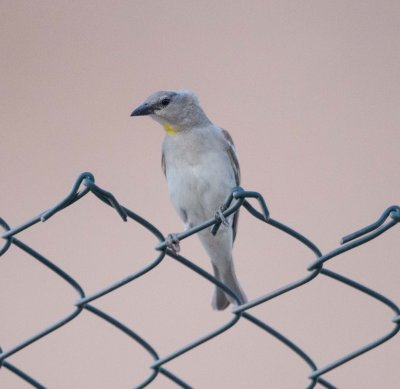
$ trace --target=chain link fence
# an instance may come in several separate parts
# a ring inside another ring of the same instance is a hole
[[[237,212],[243,207],[253,216],[262,222],[280,230],[305,245],[315,255],[315,260],[308,266],[306,275],[265,295],[233,308],[231,319],[221,327],[166,356],[159,356],[155,348],[138,334],[113,317],[92,305],[92,302],[137,279],[157,266],[168,256],[219,287],[238,301],[233,292],[207,272],[173,250],[167,242],[171,241],[161,233],[154,225],[119,203],[112,194],[96,185],[94,177],[91,173],[83,173],[77,179],[71,191],[66,198],[53,207],[18,227],[12,228],[0,217],[0,224],[4,230],[2,236],[4,243],[0,250],[0,256],[5,255],[10,247],[14,245],[35,259],[65,281],[75,290],[79,297],[74,303],[70,313],[49,327],[7,350],[0,349],[0,375],[2,369],[7,369],[36,388],[46,388],[45,384],[40,382],[7,360],[8,358],[73,320],[85,309],[114,326],[136,342],[151,355],[154,361],[149,367],[148,377],[142,382],[132,382],[133,388],[145,388],[161,373],[179,387],[188,389],[193,387],[165,367],[167,363],[227,331],[240,320],[247,320],[284,344],[308,365],[310,369],[308,389],[318,386],[333,389],[337,387],[324,378],[324,374],[381,345],[396,335],[400,329],[400,307],[388,298],[360,283],[325,268],[324,264],[335,257],[366,243],[386,232],[400,222],[400,206],[392,206],[385,210],[377,221],[343,238],[341,246],[323,255],[316,245],[300,233],[286,225],[272,218],[261,194],[238,187],[233,189],[222,208],[225,217]],[[130,219],[136,222],[153,234],[158,241],[155,258],[139,271],[126,277],[119,281],[100,290],[92,295],[86,296],[82,287],[68,274],[55,264],[17,238],[18,233],[48,219],[78,201],[90,192],[105,204],[113,207],[123,221]],[[354,288],[385,305],[393,311],[393,329],[388,333],[368,344],[322,367],[318,367],[310,356],[282,333],[247,311],[252,308],[269,301],[283,294],[300,287],[320,276],[328,277],[350,287]],[[176,235],[179,241],[210,227],[213,233],[217,234],[222,222],[221,218],[217,217]],[[258,205],[252,205],[250,201]]]

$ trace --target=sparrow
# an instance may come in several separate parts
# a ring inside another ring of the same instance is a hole
[[[147,115],[162,125],[166,133],[162,145],[162,169],[165,175],[171,200],[186,228],[191,228],[215,217],[224,202],[233,189],[240,185],[240,169],[237,155],[232,138],[227,131],[213,124],[202,109],[195,94],[186,90],[180,91],[159,91],[151,95],[131,113],[131,116],[142,116]],[[241,305],[248,300],[240,285],[235,272],[232,254],[232,248],[238,225],[238,211],[225,219],[215,236],[211,232],[211,227],[198,233],[202,245],[210,258],[215,277],[233,291]],[[224,310],[230,303],[237,305],[237,301],[216,285],[212,300],[212,307],[217,310]]]

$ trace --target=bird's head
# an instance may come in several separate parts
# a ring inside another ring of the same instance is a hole
[[[139,106],[131,113],[131,116],[141,116],[148,115],[159,123],[163,125],[167,133],[171,135],[181,131],[189,130],[198,126],[203,126],[211,123],[200,106],[199,101],[194,93],[186,91],[160,91],[155,93],[150,96]]]

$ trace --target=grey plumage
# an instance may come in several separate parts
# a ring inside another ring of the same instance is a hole
[[[214,125],[208,118],[202,109],[196,96],[188,91],[160,91],[148,97],[146,101],[132,112],[132,116],[149,115],[163,126],[167,132],[162,145],[162,167],[166,177],[171,200],[181,218],[188,228],[199,224],[213,217],[233,188],[240,184],[240,171],[237,156],[233,142],[228,132]],[[229,287],[238,297],[243,302],[248,301],[237,279],[234,268],[232,254],[232,247],[236,234],[237,229],[238,213],[228,218],[229,227],[221,226],[216,236],[212,236],[210,228],[199,233],[200,240],[211,260],[215,276]],[[235,301],[220,289],[216,288],[212,302],[213,309],[222,310]]]

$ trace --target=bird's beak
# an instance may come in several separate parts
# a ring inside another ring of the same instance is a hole
[[[154,108],[148,104],[146,103],[144,103],[138,107],[132,112],[130,116],[140,116],[149,115],[153,113],[154,113]]]

